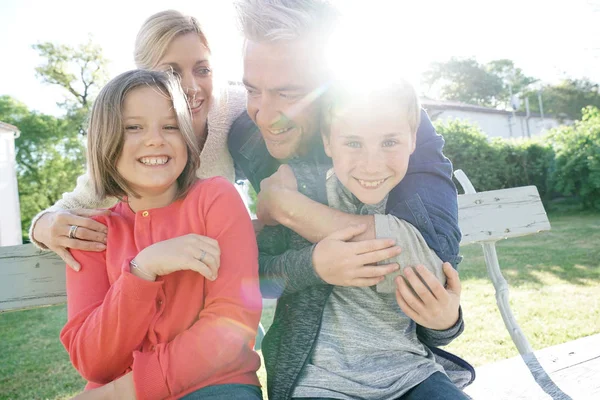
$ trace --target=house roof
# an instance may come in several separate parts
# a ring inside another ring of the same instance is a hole
[[[17,127],[4,122],[0,121],[0,132],[4,133],[8,133],[12,132],[15,133],[19,133],[19,131]]]
[[[428,110],[437,110],[441,111],[446,110],[455,110],[475,112],[493,114],[512,115],[512,111],[497,109],[460,102],[455,101],[437,100],[424,97],[421,100],[422,107]],[[526,112],[516,111],[514,115],[523,116],[527,116]],[[537,113],[530,113],[530,117],[541,117],[541,114]],[[555,118],[551,115],[545,115],[546,118]]]

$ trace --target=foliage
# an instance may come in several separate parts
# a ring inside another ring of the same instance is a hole
[[[582,109],[588,106],[600,107],[600,85],[587,79],[566,79],[555,85],[546,85],[541,88],[541,97],[542,97],[544,113],[554,115],[560,118],[565,118],[579,121],[582,117]],[[526,96],[530,97],[529,98],[531,112],[540,112],[538,97],[537,92],[526,91]]]
[[[600,210],[600,109],[593,107],[588,107],[582,110],[583,116],[581,121],[577,121],[574,126],[565,126],[555,129],[550,138],[556,153],[555,189],[566,195],[578,195],[585,208]]]
[[[31,111],[23,104],[8,96],[0,96],[0,120],[8,123],[17,126],[21,133],[15,143],[16,147],[17,174],[22,226],[25,233],[29,226],[32,218],[40,211],[54,204],[64,192],[68,192],[74,187],[77,176],[83,174],[85,161],[85,149],[77,128],[68,118],[59,118]]]
[[[485,67],[481,65],[474,59],[462,59],[452,58],[447,62],[438,62],[432,63],[428,71],[423,74],[423,82],[431,88],[437,85],[439,89],[442,99],[459,101],[484,106],[495,106],[498,101],[498,97],[502,91],[503,87],[502,79],[498,75],[488,71]]]
[[[579,120],[582,116],[581,111],[586,106],[600,107],[600,85],[587,79],[565,79],[557,84],[543,84],[539,83],[532,88],[532,84],[538,82],[536,78],[528,76],[510,60],[506,59],[494,60],[486,64],[480,64],[474,59],[463,59],[451,58],[448,62],[433,62],[423,76],[423,82],[434,96],[445,100],[458,101],[476,105],[511,109],[510,92],[524,99],[528,99],[530,112],[535,113],[541,112],[537,93],[541,93],[544,115],[552,115],[561,119]],[[518,111],[525,111],[524,100]]]
[[[554,152],[551,146],[535,140],[519,141],[510,142],[500,139],[489,141],[486,135],[477,127],[467,122],[456,120],[445,122],[434,122],[436,129],[445,139],[444,153],[453,163],[454,169],[461,169],[467,174],[477,191],[483,191],[522,186],[533,185],[537,186],[543,200],[547,201],[552,191],[552,174],[554,170]]]
[[[104,57],[101,47],[93,43],[91,35],[86,42],[76,47],[48,42],[37,43],[33,47],[46,62],[36,68],[36,75],[42,82],[60,86],[69,94],[63,102],[58,104],[67,112],[68,118],[77,125],[83,134],[86,116],[95,96],[108,79],[108,60]]]

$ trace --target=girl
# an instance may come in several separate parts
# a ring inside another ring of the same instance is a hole
[[[71,250],[72,256],[81,266],[80,273],[67,268],[68,321],[61,333],[61,339],[75,367],[88,382],[86,389],[103,387],[83,394],[84,398],[152,399],[177,398],[190,394],[199,398],[216,392],[221,398],[262,399],[256,372],[260,365],[259,357],[252,349],[261,311],[257,274],[257,250],[252,225],[241,198],[233,186],[221,177],[199,180],[195,176],[200,163],[198,144],[186,100],[176,79],[166,73],[138,70],[124,73],[111,81],[102,89],[92,108],[88,134],[89,175],[96,197],[110,196],[121,199],[106,215],[96,216],[95,220],[108,227],[106,250],[101,252]]]
[[[233,183],[234,177],[233,162],[227,148],[227,135],[232,122],[245,110],[245,90],[230,85],[224,93],[214,90],[210,45],[197,20],[172,10],[157,13],[148,18],[140,29],[135,43],[134,56],[137,68],[162,71],[172,71],[179,76],[189,104],[193,119],[194,141],[200,149],[200,167],[196,172],[198,177],[223,176]],[[66,194],[53,206],[39,214],[33,219],[29,235],[32,241],[41,248],[48,248],[56,253],[69,265],[77,270],[80,266],[69,253],[68,248],[84,250],[101,251],[105,249],[106,227],[89,217],[104,213],[91,209],[111,207],[116,201],[115,197],[98,198],[94,193],[87,174],[80,177],[74,192]],[[199,249],[211,254],[212,248],[200,245]]]

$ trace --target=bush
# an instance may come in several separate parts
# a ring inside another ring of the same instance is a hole
[[[581,121],[577,121],[574,126],[565,126],[555,129],[550,136],[550,140],[556,152],[556,170],[554,182],[554,189],[565,195],[575,195],[579,197],[584,208],[600,210],[600,109],[593,107],[583,108],[583,116]]]
[[[542,200],[548,201],[552,190],[552,176],[554,169],[554,151],[551,146],[538,140],[516,141],[508,141],[501,139],[488,140],[487,136],[476,126],[464,121],[456,120],[435,123],[436,130],[443,136],[446,142],[443,153],[453,162],[454,169],[462,169],[467,175],[477,191],[482,191],[532,185],[537,186]]]

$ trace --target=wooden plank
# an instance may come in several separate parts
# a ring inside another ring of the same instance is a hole
[[[548,373],[550,378],[566,396],[555,395],[551,396],[543,391],[536,383],[534,378],[523,358],[515,357],[476,368],[476,381],[464,391],[474,399],[558,399],[562,398],[581,399],[593,399],[600,398],[600,340],[600,334],[590,336],[534,352],[539,365]],[[531,359],[527,361],[531,364]]]
[[[65,263],[52,252],[40,252],[32,244],[4,247],[0,248],[0,312],[2,311],[62,303],[66,302]]]
[[[550,224],[537,190],[535,186],[522,187],[482,192],[471,194],[458,195],[459,215],[459,224],[463,237],[460,245],[486,241],[491,241],[527,235],[550,229]]]

